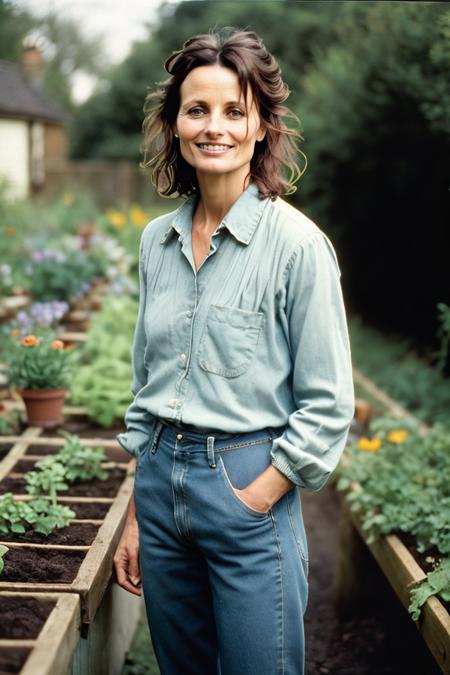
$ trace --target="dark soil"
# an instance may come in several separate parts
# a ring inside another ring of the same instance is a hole
[[[6,542],[20,542],[46,544],[77,545],[90,545],[93,541],[99,528],[99,525],[89,524],[72,524],[66,527],[56,529],[50,535],[43,535],[32,530],[23,534],[10,534],[8,535],[0,534],[0,540]]]
[[[58,502],[68,506],[76,513],[76,519],[104,519],[111,505],[110,503],[99,503],[79,502],[75,503],[71,502]]]
[[[339,543],[340,498],[331,484],[316,493],[302,491],[303,513],[308,536],[310,565],[308,606],[305,615],[306,659],[306,675],[319,675],[323,673],[334,675],[442,675],[408,613],[397,598],[366,546],[361,542],[365,555],[362,565],[366,581],[357,606],[352,606],[347,616],[343,617],[337,608],[336,596],[337,584],[337,566]]]
[[[1,582],[58,583],[70,584],[75,578],[79,568],[86,554],[84,551],[63,551],[52,549],[19,548],[11,547],[4,557],[5,566],[1,576]]]
[[[109,477],[103,481],[96,479],[72,484],[69,488],[62,493],[65,496],[113,497],[115,497],[125,477],[126,471],[117,467],[109,471]],[[0,483],[0,495],[9,492],[16,494],[27,494],[26,487],[26,481],[22,478],[14,478],[6,476]]]
[[[25,597],[21,594],[19,597],[5,596],[0,596],[0,615],[2,618],[0,625],[0,639],[36,639],[40,632],[48,616],[56,604],[56,600],[50,600],[40,599],[33,597]]]
[[[125,462],[124,463],[129,462],[132,458],[131,454],[124,450],[123,448],[118,447],[116,448],[105,448],[105,461]],[[40,455],[38,456],[52,455],[56,454],[60,450],[62,446],[58,447],[47,445],[39,445],[36,444],[28,446],[24,454],[27,455]],[[20,469],[14,469],[18,471]],[[93,444],[95,447],[95,442]]]
[[[37,460],[18,460],[11,468],[11,472],[16,473],[25,473],[34,470],[35,466]]]
[[[45,435],[49,437],[61,437],[60,429],[62,428],[69,433],[77,435],[81,437],[94,438],[94,437],[114,439],[117,434],[125,431],[123,423],[117,423],[116,425],[106,428],[96,424],[93,420],[86,416],[78,416],[65,420],[62,427],[49,430],[45,432]]]
[[[31,650],[30,648],[19,648],[11,647],[13,648],[2,647],[0,650],[0,675],[10,675],[15,673],[19,673]]]

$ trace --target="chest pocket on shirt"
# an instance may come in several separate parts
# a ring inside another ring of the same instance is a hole
[[[239,376],[248,370],[258,343],[261,331],[264,324],[264,312],[253,312],[227,306],[211,305],[208,314],[204,331],[199,346],[199,364],[205,371],[230,378]]]

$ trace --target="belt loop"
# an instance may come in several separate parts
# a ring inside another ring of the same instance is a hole
[[[207,439],[207,455],[209,464],[211,468],[216,468],[216,465],[214,453],[214,445],[215,437],[213,436],[208,436]]]
[[[163,427],[163,423],[159,420],[158,420],[155,427],[153,438],[151,446],[151,453],[154,454],[156,453],[159,437],[161,431]]]

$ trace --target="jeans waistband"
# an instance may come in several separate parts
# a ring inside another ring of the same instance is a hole
[[[194,426],[167,420],[163,418],[157,418],[156,424],[162,427],[168,427],[187,436],[200,440],[207,439],[207,437],[212,436],[222,439],[229,439],[242,434],[236,433],[230,433],[212,429],[206,429]]]

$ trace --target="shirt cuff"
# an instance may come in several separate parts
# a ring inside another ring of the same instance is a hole
[[[132,430],[116,435],[116,439],[123,448],[133,456],[137,456],[139,451],[145,444],[150,442],[151,436],[144,432],[136,430]]]
[[[315,476],[306,482],[300,478],[298,473],[295,473],[287,462],[283,458],[283,456],[273,452],[271,455],[271,464],[282,473],[297,486],[313,492],[319,491],[326,483],[331,473],[331,471],[324,473],[319,477]]]

